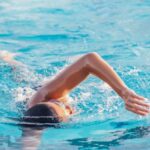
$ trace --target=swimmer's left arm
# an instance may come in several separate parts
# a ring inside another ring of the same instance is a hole
[[[104,60],[96,53],[90,53],[83,56],[78,60],[65,69],[56,76],[54,80],[47,83],[43,89],[47,93],[45,97],[50,98],[54,98],[58,99],[65,96],[66,95],[84,80],[88,77],[88,75],[92,74],[96,76],[104,81],[109,84],[124,101],[125,103],[126,109],[140,115],[147,115],[150,111],[146,108],[150,108],[150,104],[147,104],[144,100],[146,99],[145,98],[137,94],[128,88],[121,78],[120,78],[110,65]]]

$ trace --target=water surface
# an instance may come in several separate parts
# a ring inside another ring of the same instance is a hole
[[[16,104],[19,101],[28,98],[35,92],[32,88],[36,85],[54,76],[59,70],[68,65],[84,54],[95,51],[108,61],[122,78],[129,87],[135,90],[140,94],[148,98],[150,97],[150,64],[150,27],[150,0],[133,0],[129,1],[117,0],[88,0],[84,1],[78,0],[58,0],[54,2],[53,0],[26,0],[16,1],[6,0],[0,2],[0,49],[19,54],[16,59],[26,64],[28,68],[23,68],[21,71],[13,72],[11,67],[0,60],[0,137],[0,149],[18,149],[22,135],[21,127],[12,125],[16,122],[7,118],[8,117],[16,118],[20,116],[20,111]],[[123,150],[127,149],[148,150],[150,145],[149,142],[150,136],[149,117],[143,118],[133,114],[125,110],[123,102],[112,90],[99,79],[91,76],[72,92],[73,104],[79,113],[72,117],[70,122],[63,125],[61,129],[53,129],[49,128],[44,131],[40,139],[41,143],[38,148],[41,150],[67,150],[65,149],[96,150],[100,149],[107,150]],[[31,138],[28,138],[28,143],[39,141],[31,134]]]

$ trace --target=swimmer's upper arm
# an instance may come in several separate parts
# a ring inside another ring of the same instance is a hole
[[[35,103],[44,101],[48,101],[50,99],[60,99],[68,95],[72,89],[73,89],[78,85],[84,80],[85,80],[89,73],[87,66],[87,61],[86,63],[87,58],[91,57],[92,56],[96,54],[94,53],[90,53],[83,56],[76,61],[72,64],[64,69],[58,74],[57,74],[53,80],[51,80],[44,85],[42,89],[40,89],[34,98],[34,100],[31,100]]]
[[[73,89],[83,81],[89,74],[89,73],[86,68],[86,57],[89,55],[84,55],[78,60],[66,68],[61,71],[53,80],[47,83],[46,87],[48,91],[47,98],[60,98],[65,96],[70,93],[71,90]]]

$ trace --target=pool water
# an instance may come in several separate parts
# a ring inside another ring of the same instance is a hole
[[[15,120],[9,118],[18,118],[21,114],[20,108],[17,107],[18,102],[30,98],[34,92],[33,87],[52,77],[63,68],[76,60],[82,55],[93,51],[99,53],[105,60],[109,62],[129,87],[145,97],[150,98],[150,27],[150,0],[129,0],[125,1],[121,0],[88,0],[84,1],[78,0],[59,0],[55,1],[51,0],[25,0],[17,1],[6,0],[0,2],[0,50],[6,50],[13,53],[19,53],[15,58],[28,66],[14,72],[10,66],[2,61],[0,61],[0,150],[14,150],[23,148],[29,149],[50,150],[96,150],[100,149],[105,150],[150,150],[150,128],[149,124],[150,117],[141,117],[125,110],[123,101],[118,97],[112,89],[103,82],[95,77],[91,76],[73,91],[70,95],[73,99],[72,104],[76,108],[77,112],[68,123],[64,123],[60,129],[55,129],[49,128],[44,130],[41,136],[33,136],[31,130],[27,139],[23,140],[22,130]]]

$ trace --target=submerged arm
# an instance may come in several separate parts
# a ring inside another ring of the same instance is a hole
[[[41,94],[46,95],[44,100],[42,101],[46,100],[45,101],[51,98],[56,98],[58,99],[65,96],[66,95],[74,88],[84,80],[89,74],[93,74],[107,83],[113,88],[120,97],[124,100],[126,105],[126,109],[127,109],[133,112],[141,115],[145,115],[149,112],[147,108],[144,107],[150,107],[150,105],[144,102],[144,98],[138,95],[134,92],[132,90],[128,89],[126,85],[117,74],[109,64],[105,61],[96,53],[90,53],[82,57],[77,61],[68,67],[66,68],[57,75],[54,80],[47,83],[41,90],[41,91],[37,92],[37,97]],[[40,102],[40,98],[38,102],[35,94],[35,98],[31,101],[31,106],[35,104],[36,103]]]
[[[16,54],[8,52],[9,51],[0,51],[0,59],[12,66],[13,69],[17,68],[15,67],[25,66],[25,65],[18,61],[13,58],[17,55]]]

